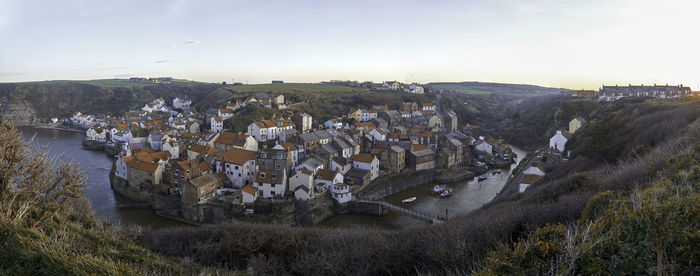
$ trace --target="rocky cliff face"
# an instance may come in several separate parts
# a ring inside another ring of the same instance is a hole
[[[8,121],[17,125],[34,125],[46,122],[52,117],[66,118],[77,112],[106,114],[118,116],[131,109],[138,109],[147,102],[162,96],[166,101],[171,102],[176,96],[188,96],[195,102],[220,86],[215,84],[164,84],[141,87],[101,87],[96,85],[81,83],[50,83],[14,83],[0,84],[0,120]]]

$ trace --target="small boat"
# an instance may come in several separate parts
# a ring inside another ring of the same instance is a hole
[[[441,194],[440,192],[440,197],[443,198],[451,196],[453,192],[453,189],[449,188],[445,189]]]
[[[403,203],[405,204],[410,203],[416,200],[416,199],[415,195],[414,197],[412,197],[402,200],[402,204]]]
[[[497,170],[492,171],[492,175],[500,174],[503,172],[499,169]]]
[[[478,181],[482,181],[487,179],[488,178],[488,174],[486,173],[484,174],[483,174],[478,177]]]
[[[443,192],[446,188],[448,186],[444,185],[436,185],[431,189],[431,193],[434,194],[439,194]]]

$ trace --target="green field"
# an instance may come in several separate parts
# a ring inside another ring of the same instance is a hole
[[[98,86],[103,87],[110,87],[108,88],[117,87],[128,87],[126,88],[135,87],[142,87],[157,84],[151,83],[135,82],[131,82],[126,79],[100,79],[98,80],[57,80],[43,81],[23,82],[19,82],[19,84],[55,84],[78,83],[89,84]],[[190,83],[198,83],[193,81],[184,81],[174,80],[173,83],[185,84]]]
[[[483,95],[487,96],[491,94],[491,92],[489,91],[482,90],[469,87],[463,85],[455,84],[431,84],[432,89],[433,88],[449,90],[453,90],[459,92],[472,95]]]
[[[304,83],[284,83],[282,84],[256,84],[235,86],[227,87],[227,89],[238,92],[284,92],[293,91],[316,92],[327,92],[331,91],[340,92],[348,92],[359,89],[345,86]]]

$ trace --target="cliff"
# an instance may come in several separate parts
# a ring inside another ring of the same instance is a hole
[[[103,86],[81,82],[45,82],[41,83],[0,83],[0,120],[8,121],[16,125],[34,125],[45,122],[52,117],[67,118],[76,112],[118,115],[132,109],[140,108],[145,103],[157,98],[162,97],[169,102],[176,97],[187,96],[195,102],[220,86],[216,84],[194,83],[190,82],[186,83],[159,84],[139,86]]]

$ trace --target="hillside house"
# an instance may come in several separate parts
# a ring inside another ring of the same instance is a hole
[[[276,198],[281,198],[287,190],[287,178],[286,173],[284,169],[280,170],[266,170],[262,169],[257,172],[254,183],[254,187],[258,189],[258,196],[269,199]]]
[[[216,173],[223,173],[228,178],[231,183],[233,188],[240,188],[246,185],[253,183],[255,179],[257,170],[257,153],[258,152],[234,148],[225,152],[215,160]]]

